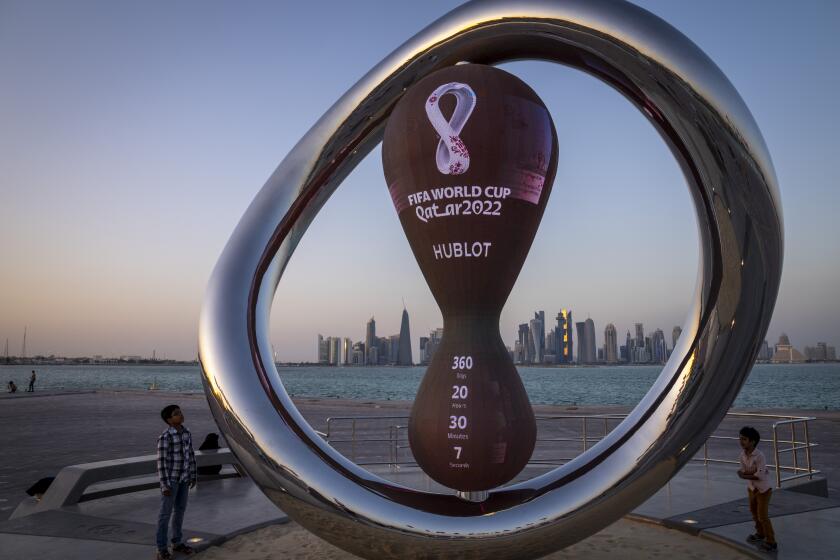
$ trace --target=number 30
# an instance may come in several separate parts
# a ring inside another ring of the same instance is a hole
[[[453,415],[449,417],[450,421],[449,428],[452,429],[458,428],[459,429],[465,429],[467,426],[467,416],[455,416]]]

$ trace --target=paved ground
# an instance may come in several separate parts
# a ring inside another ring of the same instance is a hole
[[[0,447],[3,457],[0,467],[0,521],[5,520],[23,496],[26,488],[41,477],[53,476],[66,465],[155,453],[156,438],[165,426],[159,415],[160,409],[171,403],[180,404],[186,416],[186,423],[199,443],[208,432],[218,431],[203,394],[185,394],[139,391],[112,392],[98,391],[67,394],[23,393],[0,395]],[[813,463],[828,476],[830,496],[840,496],[840,413],[822,411],[774,410],[770,411],[742,411],[819,417],[811,425],[811,438],[821,445],[813,451]],[[370,415],[407,415],[410,405],[407,401],[371,402],[319,399],[295,399],[301,411],[315,429],[326,430],[327,417]],[[558,407],[536,406],[536,415],[626,413],[628,407]],[[580,434],[580,420],[540,422],[540,438]],[[725,419],[717,433],[735,436],[742,423],[755,424],[763,434],[769,435],[769,420]],[[576,446],[568,445],[540,445],[536,457],[573,456],[581,451]],[[711,454],[736,459],[739,451],[735,442],[722,441],[712,445]],[[357,449],[356,462],[363,462],[375,455],[380,457],[385,450],[370,448],[368,457],[362,449]],[[600,422],[589,425],[590,435],[597,436],[603,428]],[[799,453],[800,464],[804,464],[804,453]],[[344,447],[343,452],[349,456],[352,450]]]
[[[145,559],[153,553],[154,516],[160,500],[157,489],[118,495],[7,521],[29,484],[41,477],[54,475],[66,465],[151,454],[157,437],[164,427],[158,411],[165,405],[177,402],[185,412],[186,422],[198,441],[216,428],[203,395],[148,392],[83,392],[58,394],[0,395],[0,447],[4,459],[0,465],[0,550],[15,557],[109,559],[118,556],[124,560]],[[691,462],[674,479],[624,520],[587,540],[578,552],[568,548],[556,558],[609,558],[626,546],[644,554],[681,557],[684,546],[688,557],[718,558],[757,554],[741,540],[752,530],[742,481],[733,476],[734,466]],[[288,521],[246,477],[203,482],[193,495],[184,528],[204,545],[225,541],[241,532]],[[840,545],[840,500],[820,498],[783,490],[775,493],[769,509],[781,544],[777,558],[832,558]],[[236,556],[242,558],[351,558],[322,542],[291,524],[280,530],[270,527],[229,542],[233,548],[204,553],[208,558]],[[404,416],[411,403],[302,399],[295,401],[308,421],[317,429],[327,431],[327,417],[352,416]],[[811,438],[821,445],[812,453],[815,466],[828,474],[830,493],[837,497],[840,469],[840,414],[820,411],[811,426]],[[580,417],[539,421],[541,439],[580,435]],[[572,414],[621,414],[628,410],[621,407],[536,407],[537,416]],[[570,458],[581,451],[579,443],[540,443],[536,451],[537,458]],[[726,419],[717,433],[733,437],[742,424],[753,424],[768,437],[771,419],[735,417]],[[390,450],[367,445],[347,446],[342,451],[360,463],[386,458]],[[369,467],[389,478],[408,477],[400,482],[421,487],[431,485],[426,476],[407,467],[395,472],[386,467]],[[737,458],[737,444],[730,440],[712,442],[710,456]],[[262,547],[242,548],[242,543],[270,539],[281,555],[265,555]],[[333,437],[348,433],[350,422],[337,420],[330,425]],[[598,438],[605,428],[598,419],[587,424],[589,437]],[[631,522],[635,519],[654,520],[660,527]],[[728,544],[719,551],[709,544],[709,539]],[[806,411],[771,411],[801,417]],[[378,421],[371,420],[363,427],[365,431],[376,427]],[[290,545],[299,546],[291,557],[284,552]],[[400,449],[402,459],[410,458],[410,449]],[[667,528],[680,529],[678,540]],[[618,420],[607,422],[606,430],[614,426]],[[379,421],[381,427],[396,421]],[[782,463],[791,464],[792,456]]]

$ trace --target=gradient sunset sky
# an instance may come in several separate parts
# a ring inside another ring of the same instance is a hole
[[[0,1],[0,352],[8,338],[11,354],[18,354],[26,326],[28,355],[137,355],[194,359],[198,316],[206,282],[223,246],[254,195],[300,137],[351,86],[386,55],[459,2],[196,2]],[[694,212],[679,168],[653,127],[618,93],[588,75],[546,62],[519,62],[501,66],[529,83],[551,109],[560,140],[559,168],[552,195],[531,252],[502,316],[501,333],[512,346],[517,326],[542,309],[552,319],[560,308],[570,308],[578,322],[592,316],[600,346],[606,322],[615,323],[621,340],[636,321],[664,330],[670,346],[671,327],[682,323],[694,286],[698,257]],[[840,347],[840,204],[838,128],[840,2],[636,0],[691,38],[721,67],[749,106],[768,144],[781,188],[786,231],[785,267],[782,287],[767,339],[772,345],[784,331],[799,350],[820,340]],[[338,189],[303,238],[280,285],[272,319],[272,339],[280,361],[313,360],[316,334],[364,338],[365,321],[375,315],[379,336],[398,333],[403,298],[410,314],[415,360],[419,337],[442,324],[440,313],[414,260],[389,198],[377,147]]]

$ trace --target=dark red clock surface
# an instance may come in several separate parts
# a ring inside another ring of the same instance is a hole
[[[534,91],[519,79],[499,69],[482,65],[464,64],[437,71],[410,88],[396,106],[387,123],[383,145],[383,163],[388,188],[415,257],[443,314],[444,334],[418,390],[409,421],[409,442],[417,462],[428,475],[445,486],[463,491],[487,490],[508,482],[524,468],[532,453],[536,438],[535,419],[526,392],[499,333],[499,317],[533,241],[551,189],[557,162],[557,138],[550,114]]]

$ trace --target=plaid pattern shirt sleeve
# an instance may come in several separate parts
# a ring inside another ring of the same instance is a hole
[[[162,491],[170,489],[169,476],[169,464],[171,461],[170,439],[167,432],[165,432],[158,438],[157,447],[157,470]]]
[[[190,484],[194,484],[197,480],[197,474],[196,461],[193,447],[192,442],[191,433],[187,432],[189,435],[188,444],[188,466],[189,480]]]

